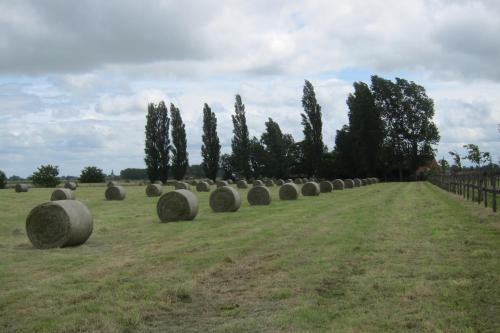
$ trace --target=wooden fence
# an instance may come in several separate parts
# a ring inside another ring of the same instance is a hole
[[[429,177],[429,181],[435,185],[447,191],[463,196],[464,199],[471,200],[479,204],[483,203],[486,208],[490,204],[493,211],[497,213],[497,198],[500,193],[500,172],[496,171],[492,172],[484,171],[473,171],[450,175],[434,175]]]

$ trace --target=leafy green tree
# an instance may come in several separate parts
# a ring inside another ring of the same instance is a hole
[[[4,189],[6,186],[7,182],[7,178],[5,173],[1,170],[0,171],[0,189]]]
[[[38,170],[33,173],[32,177],[32,181],[35,186],[46,187],[56,187],[60,182],[58,178],[59,173],[58,166],[48,165],[41,165]]]
[[[232,157],[232,156],[228,154],[222,154],[220,160],[220,165],[222,172],[222,178],[225,179],[232,179],[234,174],[232,164],[233,166]]]
[[[105,175],[102,170],[102,169],[98,168],[95,166],[86,166],[81,172],[80,178],[79,178],[81,183],[98,183],[105,182]]]
[[[202,165],[204,173],[206,177],[215,181],[219,167],[220,153],[221,146],[219,140],[217,132],[217,119],[214,112],[212,112],[210,107],[205,102],[203,110],[203,129],[201,153],[203,160]]]
[[[455,151],[450,151],[449,153],[452,157],[454,161],[454,165],[456,169],[461,170],[462,168],[461,161],[461,157],[459,153]]]
[[[350,129],[349,125],[344,125],[341,129],[336,131],[335,144],[335,148],[333,153],[335,162],[335,173],[337,177],[344,178],[348,178],[357,177],[357,176],[354,170],[357,169],[356,164],[356,154],[355,152],[356,148]]]
[[[434,152],[433,145],[437,144],[440,138],[438,130],[432,119],[434,115],[434,101],[427,96],[424,87],[397,77],[394,82],[372,75],[372,92],[375,99],[375,104],[379,109],[384,125],[385,134],[384,145],[384,151],[389,153],[388,158],[391,164],[397,167],[401,181],[403,177],[403,168],[408,168],[416,176],[417,168],[434,158]]]
[[[187,141],[186,136],[185,125],[182,120],[180,110],[172,103],[170,109],[171,114],[172,128],[172,145],[173,143],[172,152],[172,169],[173,177],[178,180],[183,179],[186,173],[188,166],[188,162]]]
[[[233,170],[247,179],[249,179],[252,175],[250,163],[250,142],[248,128],[246,122],[245,108],[240,95],[236,95],[235,108],[235,113],[232,117],[233,127],[233,136],[231,144],[232,150],[232,156],[231,158]]]
[[[268,162],[268,156],[265,149],[264,145],[254,136],[250,141],[249,147],[250,153],[250,162],[252,173],[253,178],[259,178],[264,176],[266,166]]]
[[[325,147],[323,143],[322,132],[322,120],[321,107],[317,102],[313,86],[309,81],[305,80],[305,84],[303,90],[302,105],[304,109],[304,113],[301,113],[304,137],[303,144],[303,158],[304,172],[309,176],[313,176],[318,174],[318,170]]]
[[[383,131],[383,125],[379,110],[375,105],[375,100],[368,85],[362,82],[354,82],[354,93],[350,94],[347,99],[347,103],[349,110],[348,116],[349,120],[349,130],[352,147],[352,157],[355,162],[351,167],[353,173],[359,177],[363,177],[372,176],[378,174],[380,167],[384,134]]]
[[[148,176],[147,169],[133,168],[127,168],[120,171],[120,178],[122,179],[135,180],[143,180],[148,178]]]
[[[267,153],[265,171],[265,175],[269,177],[281,178],[283,179],[288,177],[290,165],[290,159],[287,155],[288,146],[285,135],[282,132],[278,123],[269,118],[265,124],[266,130],[261,136],[261,141],[265,148],[265,152]]]
[[[170,120],[168,116],[168,110],[163,100],[156,107],[152,102],[148,106],[148,111],[146,117],[145,133],[146,137],[145,144],[145,161],[148,173],[149,180],[152,181],[160,180],[166,182],[168,177],[170,153],[170,141],[169,134]]]
[[[439,160],[438,163],[439,164],[441,173],[445,174],[448,169],[449,171],[450,166],[447,160],[443,158]]]
[[[477,167],[479,168],[486,163],[491,163],[492,162],[490,153],[488,152],[481,152],[478,145],[472,144],[467,144],[462,146],[467,149],[467,154],[463,157],[461,158],[467,159]]]

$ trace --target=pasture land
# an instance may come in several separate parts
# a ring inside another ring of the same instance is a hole
[[[500,215],[445,192],[429,183],[412,183],[383,183],[311,197],[301,197],[296,201],[278,201],[278,187],[272,187],[273,201],[270,206],[250,207],[246,200],[246,190],[241,190],[243,205],[236,213],[213,213],[208,206],[208,193],[196,193],[200,200],[200,211],[195,221],[161,224],[155,212],[156,198],[147,198],[143,186],[128,186],[126,201],[106,202],[103,187],[81,187],[76,192],[77,199],[83,201],[94,214],[94,231],[87,243],[80,247],[38,251],[29,244],[24,228],[25,218],[32,207],[50,198],[51,189],[31,189],[26,193],[16,193],[12,190],[0,190],[0,331],[7,332],[298,332],[500,332]]]

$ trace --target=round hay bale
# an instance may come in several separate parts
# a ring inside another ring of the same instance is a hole
[[[302,187],[301,192],[303,196],[318,196],[320,193],[320,187],[318,183],[314,182],[306,182]]]
[[[264,186],[264,182],[261,180],[254,180],[252,183],[253,188],[254,187],[259,186]]]
[[[110,181],[107,183],[107,187],[110,187],[119,186],[118,183],[119,182],[114,181]]]
[[[359,178],[355,178],[353,179],[354,183],[355,188],[356,187],[360,187],[362,184],[361,180]]]
[[[365,178],[366,179],[361,179],[361,185],[364,186],[368,185],[369,184],[367,179]]]
[[[64,184],[64,188],[69,189],[73,191],[77,189],[77,184],[74,182],[67,182]]]
[[[196,190],[199,192],[208,192],[210,191],[210,187],[209,183],[204,181],[200,181],[196,186]]]
[[[354,181],[351,179],[345,179],[344,182],[344,188],[352,188],[356,185],[354,185]]]
[[[323,193],[328,193],[333,191],[333,186],[332,182],[328,181],[321,181],[320,185],[319,183],[320,188],[320,192]]]
[[[192,180],[188,183],[192,186],[198,186],[196,185],[200,182],[197,180]]]
[[[241,189],[245,189],[248,188],[248,182],[247,184],[246,180],[238,180],[237,185],[237,187]]]
[[[270,190],[266,187],[262,186],[256,186],[254,187],[248,191],[247,195],[247,199],[250,205],[269,205],[271,202],[271,194]]]
[[[150,197],[156,197],[161,196],[163,192],[163,188],[161,185],[157,184],[149,184],[148,186],[147,184],[145,191],[147,196]]]
[[[28,237],[35,248],[43,249],[80,245],[86,242],[92,233],[93,227],[93,219],[89,210],[82,202],[74,200],[61,200],[59,201],[53,201],[41,204],[32,209],[26,220],[26,230]]]
[[[107,200],[124,200],[125,198],[125,189],[121,186],[111,186],[106,189],[105,196]]]
[[[209,185],[213,185],[216,183],[211,179],[208,180]]]
[[[28,192],[29,186],[26,184],[16,184],[15,187],[15,192],[19,193],[22,192]]]
[[[276,185],[279,186],[283,186],[281,185],[285,184],[285,181],[281,179],[279,179],[276,181]]]
[[[161,180],[157,180],[156,182],[155,180],[153,184],[155,184],[163,186],[164,185],[162,181]]]
[[[303,184],[303,182],[301,178],[296,178],[294,181],[294,183],[298,185]]]
[[[310,181],[308,178],[302,178],[302,183],[304,184]]]
[[[298,199],[299,195],[299,189],[297,185],[293,183],[287,183],[280,187],[279,194],[280,201],[281,200],[294,200]]]
[[[232,187],[228,186],[222,186],[213,191],[210,196],[209,201],[210,206],[214,212],[235,212],[240,208],[241,204],[241,199],[240,195],[238,191]]]
[[[227,181],[221,180],[217,180],[216,183],[217,188],[225,186],[228,186],[229,185]]]
[[[63,189],[55,189],[52,193],[50,200],[52,201],[63,200],[75,200],[75,196],[73,191],[69,189],[65,188]]]
[[[167,186],[176,186],[174,185],[178,182],[175,180],[167,180],[166,183]]]
[[[284,182],[287,183],[293,183],[293,180],[292,179],[288,179]]]
[[[190,190],[190,185],[188,183],[179,181],[177,182],[176,182],[175,186],[175,190],[179,190],[181,189],[186,190]]]
[[[343,190],[345,185],[343,180],[339,179],[335,179],[333,182],[333,186],[335,190]]]
[[[269,187],[273,187],[275,185],[273,180],[269,179],[267,179],[267,181],[266,179],[264,183],[265,185],[265,186]]]
[[[232,184],[234,184],[234,181],[232,179],[228,179],[227,182],[227,183],[231,185]]]
[[[179,189],[177,190],[166,193],[159,198],[157,205],[157,212],[158,216],[162,222],[169,222],[187,220],[193,220],[197,215],[199,208],[198,198],[190,191],[183,189]]]

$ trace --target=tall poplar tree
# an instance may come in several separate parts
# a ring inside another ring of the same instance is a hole
[[[171,104],[170,109],[172,125],[172,145],[173,143],[172,152],[172,174],[175,179],[180,180],[185,176],[188,165],[187,143],[186,136],[185,125],[183,122],[181,117],[180,110],[173,104]]]
[[[145,134],[145,161],[149,180],[152,181],[160,180],[166,182],[168,177],[169,161],[169,152],[170,148],[169,129],[170,120],[168,116],[168,110],[164,102],[162,101],[156,106],[152,103],[148,104],[148,109],[146,117]]]
[[[287,155],[287,142],[285,136],[284,136],[278,123],[269,118],[265,124],[266,130],[261,136],[261,141],[264,145],[267,153],[267,160],[265,173],[267,177],[282,178],[288,178],[289,169],[291,164]]]
[[[232,162],[233,170],[237,172],[248,180],[252,175],[250,163],[250,142],[248,128],[246,122],[245,107],[241,100],[241,96],[238,94],[235,98],[235,113],[232,117],[233,127],[234,125],[233,131],[234,135],[231,142],[232,150]]]
[[[304,113],[301,113],[304,137],[303,146],[303,162],[304,172],[309,176],[315,176],[318,174],[318,170],[325,148],[322,136],[322,120],[321,107],[317,102],[313,86],[308,80],[305,80],[303,91],[302,105],[304,109]]]
[[[202,166],[204,173],[206,177],[215,181],[219,167],[220,153],[221,145],[217,133],[217,120],[214,112],[212,112],[210,107],[205,102],[203,110],[203,129],[201,153],[203,159]]]
[[[169,134],[170,128],[170,119],[168,115],[168,109],[164,101],[160,101],[157,106],[158,118],[158,128],[156,137],[159,160],[159,180],[165,183],[167,182],[169,172],[170,152],[171,147]]]

